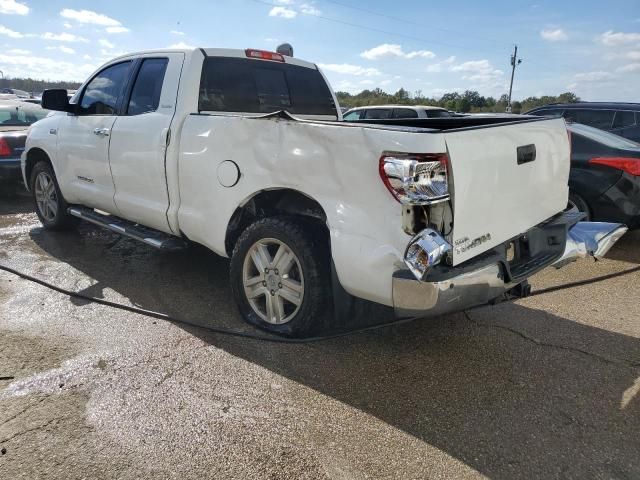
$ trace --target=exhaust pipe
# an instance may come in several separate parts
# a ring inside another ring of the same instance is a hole
[[[568,232],[566,244],[564,253],[557,261],[553,263],[553,267],[560,268],[580,258],[591,256],[597,259],[604,257],[613,245],[626,233],[628,229],[625,225],[617,223],[597,222],[577,222]]]

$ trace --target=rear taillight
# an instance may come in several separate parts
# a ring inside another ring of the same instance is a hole
[[[618,169],[635,176],[640,176],[640,158],[614,157],[596,157],[590,159],[588,163],[603,165]]]
[[[448,157],[447,153],[431,154],[411,154],[384,152],[379,162],[379,173],[385,185],[393,196],[402,204],[411,205],[425,205],[447,200],[449,196],[448,173]]]
[[[7,157],[12,155],[13,153],[13,149],[12,149],[4,138],[0,138],[0,157]]]
[[[283,56],[278,53],[260,50],[250,49],[246,49],[245,52],[246,56],[250,58],[283,62],[285,61]]]

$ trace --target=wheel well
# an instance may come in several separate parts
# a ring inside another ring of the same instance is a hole
[[[30,188],[28,184],[30,180],[32,170],[35,165],[40,161],[44,161],[52,165],[49,157],[42,149],[38,148],[33,148],[28,151],[26,158],[25,169],[25,176],[27,184],[27,188]]]
[[[227,254],[231,257],[236,241],[246,228],[257,219],[279,215],[286,215],[298,217],[319,235],[315,238],[322,238],[325,245],[329,247],[329,233],[326,214],[320,204],[310,197],[298,191],[290,189],[280,189],[259,192],[235,210],[228,224],[225,239],[225,247]]]

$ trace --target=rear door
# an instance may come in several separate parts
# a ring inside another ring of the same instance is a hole
[[[165,159],[167,143],[170,139],[170,128],[175,113],[178,88],[184,59],[184,53],[166,53],[159,55],[150,54],[137,59],[132,81],[125,96],[123,111],[111,129],[111,143],[109,153],[109,160],[115,188],[114,201],[122,217],[161,230],[170,232],[166,213],[169,205],[169,200],[166,180]]]
[[[634,133],[637,135],[636,117],[635,112],[626,110],[622,110],[620,111],[616,111],[611,132],[624,137],[633,139]]]
[[[454,223],[452,238],[454,246],[453,263],[457,265],[491,248],[515,237],[565,209],[568,197],[568,181],[570,165],[570,150],[564,119],[546,119],[496,126],[464,129],[444,133],[452,169]]]

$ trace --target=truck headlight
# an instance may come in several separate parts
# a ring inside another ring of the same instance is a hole
[[[452,249],[451,245],[437,232],[430,228],[426,228],[412,238],[407,247],[404,257],[404,262],[418,280],[422,280],[429,269],[431,267],[440,263]]]
[[[385,185],[394,197],[401,203],[407,205],[428,205],[449,199],[448,173],[447,169],[448,157],[447,153],[429,154],[411,154],[384,152],[379,161],[379,173]]]

